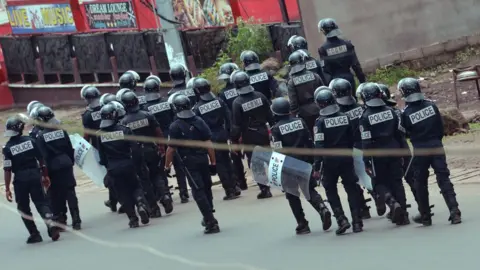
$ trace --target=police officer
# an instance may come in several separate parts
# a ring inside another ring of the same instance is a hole
[[[166,176],[162,169],[159,165],[165,150],[163,145],[156,144],[152,142],[139,142],[140,151],[139,156],[144,157],[138,160],[136,165],[139,170],[139,176],[148,201],[151,208],[151,215],[153,218],[162,216],[157,203],[158,199],[162,204],[167,214],[173,212],[173,206],[168,189]],[[156,138],[163,138],[163,134],[155,117],[150,113],[140,110],[139,103],[135,93],[128,91],[121,96],[122,102],[125,106],[127,113],[120,123],[130,128],[134,135]]]
[[[355,48],[351,42],[340,38],[341,32],[334,20],[330,18],[324,18],[318,24],[319,32],[322,32],[325,36],[327,40],[318,50],[320,57],[320,62],[323,63],[322,67],[327,80],[326,85],[331,80],[335,78],[343,78],[349,81],[353,88],[355,88],[355,81],[350,69],[352,68],[361,84],[366,81],[366,77],[362,69],[355,52]]]
[[[414,172],[411,166],[411,162],[412,158],[410,148],[404,135],[399,138],[400,148],[401,148],[409,152],[410,154],[403,157],[403,164],[404,176],[405,180],[409,186],[414,197],[416,202],[417,200],[418,202],[415,190],[414,181]],[[400,120],[400,124],[399,128],[404,132],[403,118],[402,111],[396,107],[397,103],[393,98],[388,87],[383,84],[378,84],[382,92],[382,97],[385,103],[393,109]]]
[[[106,93],[101,96],[99,102],[101,107],[113,101],[116,101],[116,95],[115,95],[111,93]]]
[[[318,87],[323,85],[320,76],[312,72],[307,70],[305,65],[306,59],[304,54],[298,51],[295,51],[289,57],[289,62],[291,67],[290,74],[290,78],[287,83],[288,87],[288,94],[291,106],[290,110],[293,114],[298,116],[305,120],[308,129],[312,131],[319,111],[317,104],[315,103],[314,92]]]
[[[322,156],[316,155],[314,164],[315,168],[315,178],[319,178],[323,171],[323,177],[322,182],[325,189],[327,197],[337,221],[338,227],[335,233],[338,235],[342,234],[351,227],[351,225],[345,215],[343,209],[337,190],[338,178],[341,177],[343,185],[347,194],[352,218],[353,232],[357,233],[363,231],[363,222],[361,218],[358,192],[356,188],[358,179],[355,174],[353,160],[352,156]],[[341,112],[339,107],[332,92],[328,90],[320,90],[316,97],[316,102],[320,109],[320,115],[315,123],[314,132],[315,147],[318,149],[353,149],[355,139],[352,125],[347,115]]]
[[[142,105],[146,103],[146,101],[143,93],[141,93],[137,92],[136,87],[138,83],[140,78],[136,72],[134,73],[131,71],[126,71],[119,79],[119,83],[120,89],[129,89],[135,93],[136,93],[139,100],[139,104]]]
[[[314,144],[312,138],[310,130],[308,129],[305,121],[299,118],[290,116],[290,102],[285,98],[282,97],[272,100],[271,110],[277,123],[272,128],[272,135],[271,139],[273,148],[280,152],[283,147],[302,148],[314,148]],[[320,215],[323,225],[323,230],[328,230],[331,226],[331,213],[325,205],[321,196],[315,189],[316,185],[316,180],[311,177],[309,189],[310,198],[309,202]],[[296,220],[298,225],[296,229],[296,234],[303,234],[310,233],[310,229],[303,210],[300,198],[289,193],[286,193],[286,197]],[[292,157],[309,163],[313,163],[313,157],[302,155],[289,155]]]
[[[453,185],[449,177],[450,172],[447,166],[445,154],[443,152],[430,156],[415,156],[415,149],[426,149],[430,148],[443,149],[442,139],[444,135],[443,123],[439,110],[433,101],[426,100],[421,90],[418,80],[411,78],[403,78],[398,84],[398,89],[402,94],[407,105],[404,110],[403,114],[404,126],[407,134],[410,138],[414,151],[413,162],[415,185],[415,190],[417,194],[418,204],[420,215],[412,219],[417,223],[427,226],[432,225],[431,212],[429,204],[428,181],[429,174],[428,169],[432,167],[436,175],[438,185],[450,212],[449,221],[453,224],[457,224],[461,223],[461,213],[459,209]]]
[[[81,230],[81,222],[77,196],[75,190],[76,182],[73,169],[74,163],[74,150],[69,137],[68,133],[63,130],[51,127],[44,127],[37,135],[36,143],[46,163],[51,181],[49,192],[54,216],[57,222],[66,225],[67,215],[67,196],[71,196],[69,203],[69,207],[72,220],[72,228],[75,230]],[[59,124],[52,109],[43,105],[38,111],[38,117],[41,122],[49,124]]]
[[[12,193],[10,187],[13,172],[14,176],[14,187],[15,199],[18,211],[22,214],[22,220],[30,235],[27,240],[27,244],[39,243],[43,241],[33,219],[30,207],[30,197],[41,217],[46,221],[49,235],[53,241],[57,241],[60,237],[59,228],[53,226],[52,213],[48,200],[45,195],[44,188],[48,189],[50,182],[48,175],[48,170],[44,165],[43,157],[37,147],[34,140],[28,136],[22,136],[23,131],[25,124],[19,117],[10,117],[6,122],[6,126],[4,136],[10,138],[2,150],[4,159],[3,164],[5,184],[6,199],[12,203]],[[39,168],[40,163],[41,171]]]
[[[250,83],[254,90],[259,92],[263,94],[268,100],[270,103],[271,98],[277,96],[278,84],[276,80],[267,72],[261,69],[259,57],[255,52],[251,51],[244,51],[240,58],[243,63],[245,71],[250,77]]]
[[[160,94],[160,81],[154,78],[151,78],[146,80],[144,84],[144,88],[146,95],[147,102],[144,107],[144,109],[153,115],[159,124],[161,130],[162,130],[164,138],[168,138],[169,132],[169,128],[171,124],[175,118],[175,114],[172,103],[168,102],[168,97],[162,97]],[[184,176],[182,181],[178,181],[178,185],[180,192],[180,198],[182,203],[188,202],[188,190],[186,181]],[[184,175],[179,167],[175,167],[176,169],[177,175]],[[163,165],[164,159],[162,159],[162,165],[161,169],[163,170]]]
[[[363,100],[365,101],[366,108],[360,120],[360,128],[362,140],[362,150],[367,151],[373,149],[391,149],[395,150],[400,148],[399,140],[403,135],[399,123],[400,121],[394,110],[386,105],[382,98],[382,93],[379,86],[375,83],[366,83],[362,89]],[[372,176],[374,183],[374,189],[385,201],[390,208],[392,214],[391,220],[398,225],[406,225],[410,223],[408,216],[405,193],[402,180],[403,176],[402,161],[401,157],[391,156],[369,156],[367,153],[364,158],[366,169]]]
[[[308,51],[308,44],[305,38],[301,36],[295,36],[297,35],[293,36],[292,37],[290,41],[292,52],[300,50],[306,54],[306,62],[305,60],[306,69],[319,75],[323,83],[325,84],[326,80],[324,76],[322,68],[322,64],[316,59],[312,57],[311,56]]]
[[[100,110],[101,108],[100,103],[100,99],[101,93],[95,86],[90,86],[86,88],[81,92],[81,97],[88,103],[87,107],[85,111],[82,115],[82,124],[85,129],[94,130],[98,130],[101,121],[100,114]],[[97,149],[97,141],[96,137],[87,133],[84,133],[84,137],[93,147]]]
[[[233,84],[230,79],[231,75],[235,72],[240,70],[238,66],[234,63],[226,63],[220,66],[218,80],[225,83],[225,87],[220,90],[218,97],[226,103],[230,111],[232,111],[232,106],[233,102],[238,95],[238,94]],[[231,156],[233,164],[234,175],[236,179],[238,186],[242,190],[249,189],[246,180],[246,173],[242,159],[243,155],[232,154]]]
[[[31,120],[38,120],[38,108],[44,106],[43,104],[38,102],[39,103],[35,103],[29,108],[31,109],[27,109],[28,115],[29,116]],[[29,132],[29,136],[34,139],[36,139],[38,133],[41,129],[42,127],[38,125],[34,124],[32,128]]]
[[[192,111],[192,107],[189,98],[183,94],[175,95],[173,102],[175,107],[177,119],[171,124],[169,138],[176,140],[182,140],[203,141],[208,148],[191,148],[178,145],[169,145],[166,154],[165,171],[168,173],[171,167],[174,155],[179,155],[189,174],[188,180],[189,184],[192,189],[192,194],[203,217],[202,224],[205,228],[204,233],[209,234],[214,233],[218,233],[220,230],[218,223],[213,214],[214,210],[213,206],[212,183],[211,176],[216,174],[216,162],[215,155],[211,140],[212,134],[206,123]]]
[[[139,145],[133,141],[125,140],[125,136],[133,135],[132,131],[128,127],[118,124],[118,118],[117,109],[115,105],[111,103],[102,107],[101,112],[101,122],[100,127],[102,132],[99,136],[99,144],[100,164],[106,167],[108,175],[113,179],[113,185],[123,208],[129,219],[129,227],[134,228],[139,227],[138,217],[135,211],[135,204],[137,209],[142,224],[149,224],[149,217],[148,208],[145,202],[144,193],[141,187],[136,174],[136,168],[134,160],[139,158]]]
[[[231,128],[231,115],[230,111],[225,103],[211,92],[211,86],[209,81],[203,78],[197,78],[193,84],[193,88],[199,95],[199,100],[193,109],[196,115],[203,119],[210,129],[212,134],[211,138],[212,142],[224,144],[227,144]],[[236,190],[236,183],[233,174],[232,162],[229,151],[219,149],[215,151],[217,163],[217,169],[219,177],[226,194],[223,199],[226,200],[232,200],[237,198],[241,192]]]
[[[173,82],[173,88],[168,92],[168,96],[170,96],[175,93],[179,92],[186,95],[190,100],[192,106],[196,103],[198,99],[193,89],[187,87],[186,83],[188,70],[183,65],[179,64],[175,64],[171,66],[170,72],[170,76]]]
[[[363,108],[358,104],[353,96],[351,84],[345,79],[338,78],[331,81],[329,86],[332,90],[341,111],[347,115],[351,123],[354,134],[354,146],[353,150],[356,155],[354,155],[354,166],[357,177],[364,183],[371,183],[370,176],[366,173],[361,150],[361,138],[359,128],[359,120],[363,112]],[[366,203],[372,199],[365,200],[363,189],[357,184],[357,189],[359,193],[361,209],[361,215],[363,219],[371,218],[369,208]],[[377,204],[377,211],[380,216],[384,214],[386,210],[385,203],[380,200]],[[372,190],[368,191],[372,193]]]
[[[273,126],[274,122],[273,116],[269,107],[270,101],[261,93],[254,90],[250,83],[250,78],[246,72],[240,71],[232,74],[232,81],[239,95],[234,101],[232,107],[233,116],[232,121],[231,142],[238,144],[241,137],[243,143],[249,145],[253,145],[268,146],[270,141],[267,125]],[[258,199],[270,198],[272,195],[268,186],[259,184],[260,192],[257,196]],[[248,161],[250,165],[252,152],[247,150],[246,154]],[[236,155],[241,155],[237,151]]]

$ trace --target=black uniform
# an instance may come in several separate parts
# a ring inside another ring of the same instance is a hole
[[[193,89],[187,87],[185,82],[174,85],[174,86],[168,93],[169,98],[172,94],[176,93],[180,93],[186,95],[189,99],[193,107],[193,105],[195,105],[198,99],[198,98]]]
[[[401,157],[390,156],[370,157],[365,154],[364,159],[366,168],[372,171],[373,176],[372,178],[375,191],[384,198],[387,204],[392,211],[396,211],[392,217],[392,221],[400,225],[408,224],[408,215],[406,211],[406,198],[402,180],[403,176],[402,161]],[[369,107],[368,104],[360,120],[360,128],[362,139],[362,147],[364,150],[377,149],[400,149],[399,141],[403,135],[399,127],[400,120],[394,110],[386,106]],[[400,205],[402,209],[397,209]]]
[[[221,89],[218,95],[219,98],[224,102],[225,102],[228,107],[229,110],[232,110],[232,106],[233,102],[238,95],[239,95],[236,90],[233,84],[229,82],[227,82],[227,83],[223,89]]]
[[[366,77],[362,69],[356,54],[354,46],[350,41],[342,39],[336,36],[334,37],[327,38],[326,42],[318,49],[323,70],[327,81],[324,83],[328,83],[335,78],[342,78],[348,80],[354,90],[356,87],[354,77],[350,70],[352,68],[360,83],[366,82]]]
[[[357,184],[358,179],[354,171],[353,158],[350,156],[333,157],[329,156],[315,156],[315,170],[319,172],[322,166],[323,172],[323,178],[322,182],[325,189],[327,197],[338,223],[339,228],[337,234],[344,233],[350,226],[347,219],[344,214],[343,208],[339,197],[337,188],[338,178],[342,177],[342,183],[348,196],[348,200],[355,232],[361,231],[363,226],[360,214],[359,200],[357,189]],[[321,115],[316,121],[314,131],[315,147],[322,149],[333,149],[337,148],[344,149],[353,149],[354,139],[355,141],[353,128],[347,115],[339,111],[328,115]]]
[[[213,96],[212,94],[211,98],[204,98],[201,96],[194,108],[194,112],[205,121],[205,122],[210,129],[212,134],[211,138],[212,142],[226,144],[229,138],[231,127],[231,114],[226,104],[220,99]],[[230,157],[230,152],[227,150],[216,150],[215,152],[217,164],[217,171],[221,182],[226,194],[224,200],[236,198],[235,193],[236,184],[233,175],[232,161]]]
[[[300,148],[314,148],[314,145],[311,134],[304,120],[286,115],[284,116],[275,116],[278,121],[271,129],[272,137],[272,145],[275,150],[281,152],[281,148],[285,147]],[[312,178],[310,181],[310,188],[309,190],[310,198],[309,202],[313,207],[321,216],[324,225],[323,229],[328,230],[331,225],[331,215],[323,202],[323,200],[319,193],[315,190],[316,184],[316,180]],[[289,193],[286,193],[286,197],[289,203],[294,216],[299,226],[297,228],[297,232],[301,231],[303,226],[308,226],[308,222],[305,217],[300,198]],[[289,155],[295,158],[309,163],[313,163],[313,157],[302,155]]]
[[[38,134],[42,128],[40,126],[34,125],[30,131],[29,130],[29,135],[32,139],[36,139]]]
[[[460,212],[453,185],[449,177],[450,173],[447,165],[445,153],[431,156],[414,156],[412,161],[415,183],[415,191],[417,194],[417,201],[422,219],[428,221],[431,225],[431,219],[429,203],[428,182],[429,173],[428,169],[432,167],[436,175],[438,185],[446,203],[450,211],[450,221],[455,224],[461,222],[460,217]],[[443,123],[440,112],[434,102],[429,100],[421,100],[413,102],[408,102],[403,114],[403,120],[405,129],[413,146],[415,155],[415,149],[443,148],[442,140],[444,135]]]
[[[136,173],[136,168],[134,160],[140,158],[136,156],[140,151],[136,142],[124,140],[125,135],[133,135],[132,131],[127,127],[116,124],[100,129],[104,132],[99,138],[99,144],[100,164],[105,166],[109,175],[113,180],[113,185],[120,202],[130,221],[129,227],[138,227],[138,218],[135,212],[135,205],[137,205],[142,223],[145,224],[149,222],[149,218],[145,202],[144,193],[142,189]]]
[[[231,135],[233,143],[238,143],[241,137],[244,144],[251,145],[268,146],[270,141],[268,131],[266,124],[274,125],[274,120],[269,107],[270,101],[260,92],[256,91],[239,95],[235,100],[232,106],[233,115],[232,122],[232,131]],[[259,185],[261,190],[260,197],[272,197],[268,186]],[[246,151],[248,162],[250,165],[252,153],[251,151]]]
[[[42,175],[38,164],[43,161],[42,155],[37,146],[32,138],[20,135],[11,137],[2,150],[4,158],[3,165],[4,171],[11,172],[15,175],[13,182],[15,198],[18,211],[29,218],[21,217],[29,233],[31,238],[41,238],[38,230],[34,222],[30,206],[30,199],[31,199],[42,218],[46,221],[50,237],[54,237],[58,240],[58,229],[51,226],[51,222],[53,215],[41,181]]]
[[[74,163],[74,151],[67,132],[61,130],[49,128],[45,128],[39,132],[36,141],[40,151],[42,154],[46,163],[51,181],[51,186],[49,192],[53,212],[58,222],[66,224],[67,202],[67,198],[68,194],[75,194],[75,190],[76,182],[73,169]],[[79,230],[81,222],[77,197],[75,195],[73,200],[69,201],[69,207],[72,218],[72,227]]]
[[[215,225],[216,221],[213,215],[214,208],[213,206],[212,181],[209,166],[209,160],[206,148],[197,148],[174,146],[179,155],[191,176],[188,178],[189,184],[192,190],[192,194],[204,219],[205,223],[211,223]],[[178,118],[171,124],[169,133],[170,139],[183,140],[210,141],[212,137],[212,132],[204,121],[199,117],[192,114],[192,117],[186,118]]]
[[[173,209],[171,205],[166,176],[164,172],[161,168],[161,157],[159,153],[159,147],[154,143],[139,142],[140,153],[137,155],[142,158],[135,161],[143,189],[146,193],[146,197],[152,212],[152,214],[159,215],[159,210],[157,202],[159,199],[164,204],[166,212],[170,213]],[[140,110],[130,110],[120,123],[130,128],[134,135],[156,138],[156,128],[160,127],[155,117],[150,113]]]
[[[172,123],[175,117],[175,114],[171,105],[168,101],[168,97],[162,97],[155,100],[147,101],[147,103],[142,106],[143,110],[147,111],[154,116],[157,121],[162,132],[165,138],[168,138],[170,124]]]
[[[291,106],[290,111],[305,120],[308,129],[312,131],[315,121],[318,116],[319,109],[314,99],[314,90],[323,85],[321,78],[316,74],[305,69],[295,73],[291,73],[287,84],[288,86],[288,94]]]
[[[95,130],[99,130],[100,123],[101,121],[100,112],[101,106],[98,106],[94,108],[87,107],[85,111],[82,115],[82,123],[84,128],[86,129]],[[84,137],[95,149],[98,149],[97,143],[98,141],[94,135],[86,134],[85,132]]]
[[[254,70],[246,71],[247,73],[250,77],[250,82],[254,89],[258,92],[262,93],[268,99],[269,103],[271,99],[277,95],[278,84],[276,80],[268,72],[261,69],[256,69],[258,70]]]

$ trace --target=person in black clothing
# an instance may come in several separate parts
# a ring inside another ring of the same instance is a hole
[[[398,89],[402,94],[407,105],[404,110],[403,115],[403,123],[407,136],[409,137],[414,149],[413,164],[415,184],[415,191],[417,195],[417,200],[420,215],[413,217],[414,222],[428,226],[432,224],[432,218],[431,208],[429,204],[428,179],[429,174],[428,169],[432,167],[436,175],[438,185],[450,212],[449,221],[453,224],[457,224],[461,223],[461,212],[456,197],[454,187],[449,177],[450,173],[446,160],[446,155],[442,153],[429,156],[415,156],[415,149],[443,149],[443,145],[442,141],[444,134],[443,121],[440,113],[436,105],[433,101],[425,99],[418,80],[414,78],[404,78],[398,82]]]
[[[134,92],[137,96],[139,100],[139,104],[142,105],[146,103],[146,100],[144,96],[144,93],[140,92],[137,91],[137,84],[139,83],[140,77],[135,71],[130,70],[126,72],[119,78],[119,83],[120,89],[129,89]]]
[[[161,213],[157,201],[160,201],[164,207],[167,214],[173,212],[173,206],[168,188],[166,176],[159,166],[161,159],[165,152],[164,145],[148,142],[138,142],[140,151],[138,154],[139,159],[135,160],[142,186],[144,190],[151,209],[151,217],[160,217]],[[123,94],[121,98],[126,109],[127,113],[120,123],[130,128],[134,135],[155,138],[163,138],[163,134],[155,117],[151,114],[140,109],[139,103],[135,93],[128,91]]]
[[[51,186],[49,190],[53,213],[56,221],[66,226],[67,222],[67,196],[72,196],[68,203],[72,220],[72,228],[75,230],[81,230],[81,222],[77,196],[75,190],[76,182],[73,169],[74,163],[74,150],[69,137],[68,133],[60,129],[49,127],[44,127],[37,135],[36,143],[46,163],[51,181]],[[44,106],[38,109],[38,117],[41,122],[49,124],[57,124],[59,123],[54,114],[53,110],[48,107]]]
[[[232,122],[231,139],[232,143],[238,144],[241,138],[243,143],[249,145],[270,146],[269,132],[267,126],[267,122],[270,126],[274,126],[274,121],[273,116],[269,107],[270,101],[261,93],[254,90],[250,83],[250,79],[247,73],[239,71],[232,74],[232,81],[239,95],[234,101],[232,107],[232,111],[233,115]],[[258,199],[270,198],[272,195],[270,191],[270,187],[260,184],[259,185],[261,191],[257,196]],[[249,165],[251,163],[252,151],[245,151]],[[235,155],[241,155],[238,151]]]
[[[170,72],[170,76],[172,80],[173,84],[173,88],[167,93],[169,97],[178,92],[185,95],[189,98],[192,105],[193,106],[197,102],[198,98],[193,89],[187,87],[186,82],[187,84],[187,77],[188,71],[183,65],[177,64],[171,66]]]
[[[291,37],[289,41],[291,52],[292,53],[299,50],[305,54],[306,58],[305,64],[307,70],[315,73],[320,76],[321,80],[324,85],[326,81],[324,74],[323,75],[322,65],[319,61],[311,56],[308,50],[308,44],[305,38],[304,37],[295,35]]]
[[[306,148],[314,148],[314,144],[310,130],[308,129],[305,121],[299,118],[290,116],[290,106],[289,101],[285,98],[277,98],[272,101],[271,109],[277,123],[271,128],[272,134],[271,140],[273,148],[280,153],[283,147]],[[309,202],[312,206],[320,215],[323,225],[323,230],[328,230],[331,226],[331,213],[325,205],[321,196],[315,189],[316,185],[316,181],[313,176],[310,180],[309,192],[310,198]],[[300,198],[289,193],[285,194],[297,223],[296,234],[302,234],[310,233],[309,224],[305,217]],[[300,155],[289,155],[292,157],[309,163],[313,163],[313,156]]]
[[[45,106],[41,103],[37,102],[38,103],[33,103],[33,105],[29,108],[31,109],[27,109],[28,115],[29,116],[31,120],[37,121],[38,119],[38,108]],[[38,133],[42,128],[41,126],[34,124],[28,134],[31,138],[36,139]],[[32,104],[31,102],[29,105]]]
[[[100,123],[101,132],[99,135],[99,145],[100,164],[107,168],[107,173],[112,179],[113,185],[121,205],[129,219],[129,227],[134,228],[139,227],[138,217],[135,211],[135,204],[142,223],[143,224],[149,224],[149,217],[148,208],[145,202],[144,193],[140,185],[136,171],[134,160],[140,158],[136,155],[140,152],[138,148],[139,146],[135,141],[125,140],[125,136],[133,136],[132,131],[128,127],[118,124],[118,115],[116,106],[111,103],[102,107],[101,112],[101,125]]]
[[[323,176],[322,183],[325,189],[328,200],[331,206],[338,225],[336,232],[337,235],[343,234],[352,226],[345,215],[343,209],[337,190],[338,178],[342,177],[342,183],[348,196],[348,200],[352,218],[353,232],[357,233],[363,231],[363,223],[360,212],[359,198],[357,188],[357,184],[358,179],[354,171],[353,156],[322,156],[316,155],[314,164],[315,178],[320,178],[323,170]],[[316,96],[316,102],[320,109],[320,115],[317,120],[315,125],[314,132],[315,147],[318,149],[352,149],[352,154],[355,139],[352,125],[347,115],[341,112],[339,107],[332,92],[328,90],[321,90]]]
[[[6,197],[7,201],[12,202],[13,200],[11,189],[12,172],[14,175],[14,187],[15,199],[18,211],[22,214],[22,220],[30,235],[27,240],[27,244],[42,242],[43,240],[34,222],[30,207],[30,197],[41,217],[46,221],[49,236],[56,242],[60,236],[58,227],[55,227],[52,220],[53,216],[48,199],[46,198],[44,189],[48,189],[50,185],[50,180],[48,176],[48,170],[44,165],[44,160],[34,140],[28,136],[22,136],[23,131],[25,124],[19,117],[10,117],[6,122],[6,126],[4,136],[10,138],[2,150],[4,159],[3,163]]]
[[[330,18],[326,18],[321,20],[318,25],[319,32],[322,32],[325,36],[327,40],[318,50],[320,57],[320,63],[324,64],[322,66],[326,79],[325,84],[329,84],[330,80],[337,78],[342,78],[348,80],[354,90],[356,87],[355,81],[350,69],[354,71],[360,83],[366,82],[366,77],[362,69],[356,54],[354,45],[349,41],[340,38],[341,32],[334,20]]]
[[[278,83],[275,78],[262,69],[261,69],[259,57],[255,52],[251,51],[243,51],[240,57],[243,63],[245,72],[249,75],[250,79],[250,83],[254,90],[263,94],[269,101],[279,93],[278,88]]]
[[[401,129],[400,120],[394,110],[386,105],[382,98],[382,93],[380,87],[375,83],[366,83],[362,89],[362,97],[365,102],[366,107],[360,120],[360,127],[362,142],[362,150],[367,151],[373,149],[400,149],[399,142],[404,135]],[[399,225],[406,225],[410,223],[408,216],[406,198],[402,180],[403,176],[402,158],[394,156],[370,156],[365,153],[364,158],[366,169],[372,177],[375,191],[383,198],[390,209],[391,213],[391,221]]]
[[[178,140],[185,140],[200,141],[204,142],[207,148],[193,148],[180,146],[169,144],[166,155],[165,170],[168,174],[170,171],[174,156],[178,156],[185,167],[183,168],[188,176],[189,185],[192,189],[192,194],[203,217],[202,224],[205,228],[204,233],[209,234],[221,232],[218,223],[213,214],[214,212],[211,176],[216,174],[216,167],[215,152],[212,147],[211,137],[212,135],[210,130],[206,123],[192,111],[192,107],[187,96],[180,94],[175,96],[173,102],[176,112],[177,119],[171,124],[170,129],[169,139]]]
[[[99,130],[100,120],[101,122],[100,113],[101,108],[100,103],[100,99],[101,93],[97,88],[93,86],[88,87],[83,89],[81,93],[81,97],[88,103],[87,107],[85,111],[82,115],[82,124],[85,129],[94,130]],[[84,137],[86,141],[90,143],[97,150],[97,141],[96,137],[88,133],[84,133]]]
[[[202,118],[210,129],[212,133],[212,142],[226,144],[231,130],[231,113],[226,104],[220,99],[215,96],[211,91],[211,87],[210,82],[203,78],[197,78],[194,83],[193,88],[199,95],[199,100],[193,109],[197,116]],[[233,176],[232,162],[229,150],[219,150],[221,149],[215,151],[217,163],[217,169],[219,177],[226,194],[223,199],[226,200],[232,200],[237,198],[242,193],[236,189],[236,182]]]

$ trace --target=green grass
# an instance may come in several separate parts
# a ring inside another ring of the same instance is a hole
[[[381,68],[377,69],[376,72],[368,75],[368,81],[372,82],[381,83],[386,84],[384,85],[390,86],[397,85],[398,81],[406,77],[418,77],[419,72],[415,71],[404,66],[391,66],[393,67]]]
[[[471,130],[480,130],[480,123],[470,123],[469,126]]]

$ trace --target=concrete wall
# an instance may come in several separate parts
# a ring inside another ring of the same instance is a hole
[[[480,31],[480,0],[298,0],[305,33],[309,43],[309,48],[314,55],[318,56],[317,48],[325,39],[318,31],[317,25],[320,19],[328,17],[335,18],[346,38],[351,40],[355,46],[359,57],[362,62],[374,58],[425,46],[437,42],[441,42],[463,36],[469,35]]]

